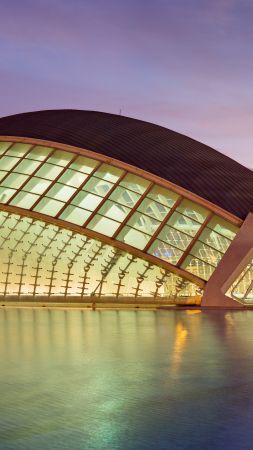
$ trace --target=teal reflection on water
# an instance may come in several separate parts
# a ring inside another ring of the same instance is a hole
[[[99,311],[24,309],[0,309],[0,450],[91,449],[133,449],[204,450],[209,449],[252,450],[253,432],[252,428],[253,406],[253,312],[223,312],[177,311]]]

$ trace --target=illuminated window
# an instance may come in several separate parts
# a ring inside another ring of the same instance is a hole
[[[36,211],[89,229],[122,242],[138,249],[144,250],[165,261],[187,268],[201,278],[207,279],[218,264],[239,229],[229,222],[217,216],[213,216],[208,222],[210,212],[205,208],[161,186],[152,183],[144,178],[107,163],[66,151],[41,145],[19,143],[1,142],[0,147],[0,203]]]
[[[231,297],[235,300],[239,301],[245,304],[253,304],[253,258],[244,268],[236,278],[235,280],[229,288],[226,293],[227,296]]]

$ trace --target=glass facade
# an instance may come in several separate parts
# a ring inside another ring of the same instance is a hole
[[[230,287],[226,293],[226,295],[244,304],[253,304],[253,257],[251,260],[242,271]]]
[[[76,225],[125,244],[141,251],[182,269],[204,280],[208,280],[237,233],[238,228],[224,219],[213,214],[206,208],[181,196],[177,193],[118,167],[97,160],[59,149],[38,145],[23,143],[0,142],[0,203],[36,212]]]
[[[63,299],[67,297],[80,301],[90,298],[100,298],[113,297],[114,299],[129,298],[134,302],[150,296],[154,301],[166,299],[173,303],[182,301],[186,298],[199,296],[199,287],[149,262],[84,235],[41,221],[6,212],[0,211],[0,253],[1,265],[3,269],[0,273],[0,296],[6,298],[39,300],[40,298]]]

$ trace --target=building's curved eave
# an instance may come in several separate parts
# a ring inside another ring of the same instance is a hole
[[[1,141],[7,141],[27,143],[34,145],[42,145],[53,148],[57,145],[57,148],[68,152],[82,155],[110,164],[133,173],[169,189],[190,200],[195,202],[208,209],[212,212],[229,221],[237,226],[241,226],[243,222],[241,218],[229,212],[215,204],[184,188],[158,176],[137,167],[88,149],[85,149],[64,144],[53,141],[16,136],[1,136]]]

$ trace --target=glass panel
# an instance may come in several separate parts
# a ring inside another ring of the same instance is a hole
[[[47,197],[54,198],[59,200],[66,201],[76,192],[76,189],[71,187],[67,186],[57,183],[55,183],[47,193]]]
[[[51,182],[51,181],[40,179],[42,178],[32,177],[28,182],[23,188],[25,191],[39,194],[43,194],[44,191],[50,186]]]
[[[231,223],[217,216],[214,216],[210,221],[208,224],[208,227],[228,238],[232,240],[233,240],[239,229],[239,228],[234,225]]]
[[[7,171],[11,170],[16,163],[18,163],[19,159],[15,157],[13,157],[3,156],[0,160],[0,166],[1,170],[7,170]]]
[[[175,229],[165,226],[162,230],[158,236],[161,240],[165,241],[176,247],[180,249],[185,250],[188,246],[191,243],[192,239],[191,237]]]
[[[7,154],[10,156],[12,156],[23,157],[27,152],[32,146],[33,145],[29,144],[16,143],[8,150],[6,154]]]
[[[64,210],[60,216],[60,219],[76,224],[81,225],[83,225],[91,214],[91,212],[78,208],[79,207],[68,205]]]
[[[183,253],[181,250],[174,248],[166,243],[158,240],[155,240],[148,251],[148,253],[170,263],[174,265],[178,262]]]
[[[70,169],[67,169],[59,179],[58,181],[64,184],[69,185],[74,187],[78,187],[84,182],[88,175],[87,174],[83,174]]]
[[[0,142],[0,155],[4,153],[12,144],[11,142]]]
[[[107,200],[103,206],[99,209],[99,214],[113,219],[117,221],[121,222],[124,220],[131,210],[131,209],[128,208],[122,205],[116,204],[108,200]]]
[[[89,223],[87,227],[87,228],[92,230],[103,234],[108,236],[112,236],[115,232],[119,226],[119,223],[107,218],[103,217],[99,215],[96,215]]]
[[[86,192],[81,191],[72,199],[71,203],[74,205],[87,209],[91,211],[95,210],[96,208],[102,200],[102,198]]]
[[[215,248],[223,253],[225,253],[229,246],[230,246],[231,242],[230,240],[206,227],[199,237],[199,240],[204,242],[209,245]]]
[[[30,175],[35,171],[40,164],[40,162],[26,159],[25,159],[19,163],[15,169],[15,172],[17,172]]]
[[[138,211],[140,211],[160,221],[162,221],[168,213],[170,209],[167,207],[150,199],[146,198],[142,201],[142,202],[138,208]]]
[[[110,199],[128,207],[132,208],[140,198],[140,195],[133,192],[127,190],[119,186],[115,188],[115,189],[111,194],[109,198]]]
[[[96,171],[94,175],[99,178],[109,181],[113,183],[117,182],[117,181],[123,173],[123,170],[120,169],[110,165],[105,164],[101,164],[103,165]]]
[[[58,150],[54,152],[53,155],[48,158],[47,162],[52,164],[54,165],[61,166],[65,167],[74,157],[75,155],[72,153]]]
[[[185,199],[180,204],[177,208],[177,212],[178,211],[187,216],[201,223],[203,223],[207,216],[209,212],[208,210],[190,201]]]
[[[195,236],[201,226],[199,223],[191,219],[176,212],[174,212],[167,222],[167,224],[191,236]]]
[[[14,195],[15,191],[14,189],[10,189],[2,187],[0,187],[0,202],[3,203],[7,203],[10,198]]]
[[[44,214],[46,214],[50,216],[55,216],[60,210],[63,207],[64,203],[51,199],[45,197],[41,199],[34,209],[34,210]]]
[[[140,249],[144,249],[149,241],[150,240],[150,236],[146,235],[143,233],[127,226],[120,231],[120,232],[116,239],[134,247]]]
[[[91,192],[99,195],[103,197],[108,193],[113,186],[113,184],[105,180],[101,180],[97,178],[93,177],[91,177],[84,186],[83,189],[83,190]]]
[[[14,205],[22,208],[29,209],[30,209],[39,197],[39,195],[37,195],[21,191],[15,196],[11,202],[11,205]]]
[[[2,186],[5,186],[18,189],[27,179],[28,177],[28,175],[17,174],[15,173],[11,173],[11,174],[7,176],[7,178],[3,181]]]
[[[238,275],[235,280],[226,292],[226,295],[235,299],[235,300],[239,300],[238,299],[244,303],[252,303],[253,297],[253,260],[251,260],[243,269]]]
[[[208,280],[216,268],[208,264],[190,255],[188,256],[187,256],[181,267],[187,271],[205,280]]]
[[[247,271],[243,277],[244,278],[239,278],[238,282],[236,286],[237,296],[240,298],[247,297],[247,293],[250,289],[252,284],[253,277],[252,279],[252,273],[250,273],[250,270],[247,270]],[[234,290],[233,289],[232,293],[235,294]]]
[[[88,174],[90,174],[98,165],[99,163],[100,162],[95,160],[80,156],[78,156],[75,160],[70,166],[71,169]]]
[[[216,267],[223,256],[223,254],[204,244],[200,242],[197,242],[193,247],[191,251],[192,254],[202,260]]]
[[[247,295],[244,301],[247,303],[252,303],[253,301],[253,287],[247,294]]]
[[[45,163],[38,171],[36,174],[36,176],[38,176],[42,178],[53,180],[62,172],[63,168],[59,166],[54,166],[50,164]]]
[[[146,190],[150,184],[150,182],[149,181],[145,179],[129,173],[124,178],[120,183],[120,185],[126,188],[141,194],[143,194]]]
[[[9,172],[5,171],[0,170],[0,182],[8,173]]]
[[[53,148],[41,146],[37,146],[33,148],[26,157],[26,158],[36,160],[41,161],[45,160],[48,155],[53,151]]]
[[[148,194],[148,197],[151,198],[168,207],[171,208],[179,197],[179,195],[164,188],[157,185],[155,185]]]
[[[132,256],[124,251],[116,253],[116,249],[111,246],[103,244],[94,239],[75,233],[48,223],[12,214],[0,212],[1,234],[2,239],[1,262],[5,269],[0,274],[0,293],[19,296],[25,296],[30,295],[31,299],[39,295],[58,295],[64,297],[72,295],[79,296],[81,301],[94,293],[99,296],[107,295],[117,297],[132,296],[133,300],[142,297],[154,297],[154,292],[158,296],[172,299],[178,292],[177,285],[184,280],[173,274],[166,273],[153,263],[152,268],[147,268],[147,261]],[[196,295],[196,286],[189,283],[183,285],[179,295],[186,296]],[[111,269],[106,277],[106,283],[101,283],[104,273],[102,269],[111,262]],[[88,271],[84,270],[89,262],[91,263]],[[141,274],[145,275],[144,279],[140,278]],[[10,250],[16,250],[11,255]],[[3,239],[9,235],[10,239]],[[79,215],[85,212],[80,210]],[[13,270],[17,267],[21,270]]]
[[[157,229],[160,224],[158,221],[150,217],[141,214],[137,212],[135,212],[129,220],[127,224],[128,225],[146,233],[152,235]]]

